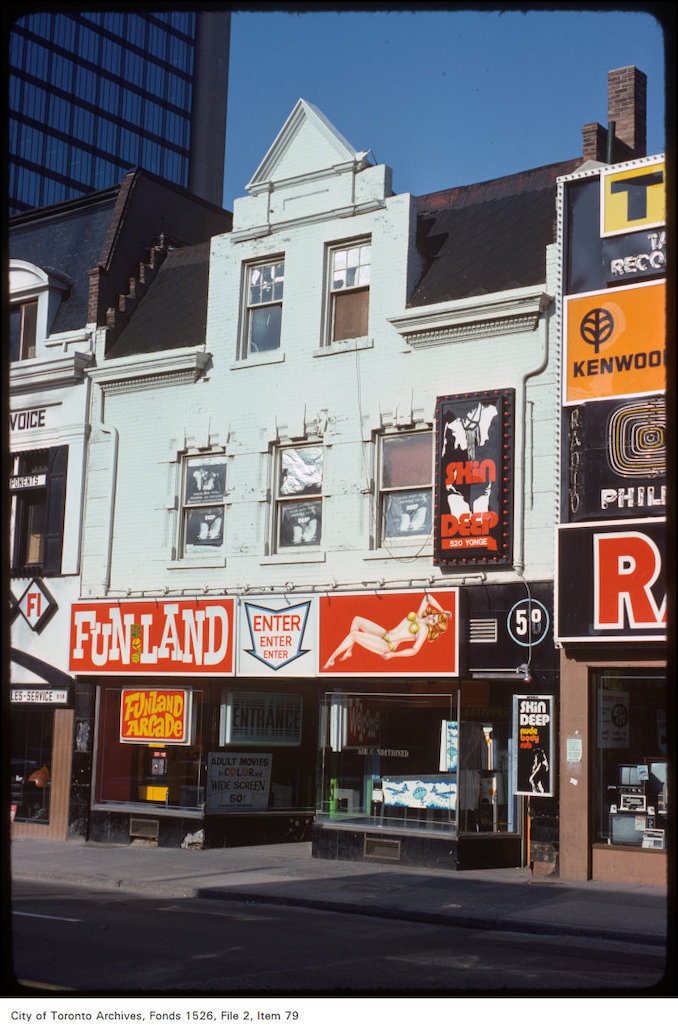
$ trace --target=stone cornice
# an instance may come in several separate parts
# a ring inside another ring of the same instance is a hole
[[[122,392],[194,383],[202,374],[211,358],[211,353],[191,348],[139,355],[108,360],[103,365],[89,370],[89,377],[107,393]]]
[[[10,392],[14,393],[37,390],[46,390],[77,383],[83,379],[86,371],[93,361],[92,353],[75,352],[70,354],[44,357],[13,363],[10,367]]]
[[[389,318],[390,323],[413,349],[422,348],[502,334],[510,334],[535,331],[540,315],[553,303],[553,298],[541,289],[528,288],[500,292],[411,309],[401,316]]]

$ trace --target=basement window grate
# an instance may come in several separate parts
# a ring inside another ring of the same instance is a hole
[[[369,836],[366,835],[364,839],[364,858],[376,858],[398,862],[400,859],[400,841],[387,839],[381,837]]]
[[[130,818],[129,829],[129,833],[130,837],[139,837],[147,839],[153,839],[157,840],[159,836],[159,821],[155,820],[139,818]]]
[[[498,635],[498,623],[496,619],[470,619],[469,624],[469,643],[497,643]]]

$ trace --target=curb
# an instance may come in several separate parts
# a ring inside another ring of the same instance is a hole
[[[261,893],[254,891],[242,891],[234,892],[217,888],[200,887],[188,881],[185,885],[150,881],[141,882],[123,878],[89,876],[85,879],[76,875],[41,873],[12,873],[15,881],[57,883],[95,890],[175,899],[190,898],[249,904],[272,905],[329,911],[337,913],[441,925],[548,936],[566,936],[629,943],[642,946],[665,948],[666,937],[648,933],[629,933],[623,930],[594,926],[584,926],[537,922],[527,919],[515,919],[504,916],[480,916],[401,908],[379,903],[363,905],[348,901]]]

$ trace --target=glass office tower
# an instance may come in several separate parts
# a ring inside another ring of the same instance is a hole
[[[230,14],[222,11],[108,11],[69,13],[35,13],[19,18],[10,31],[9,104],[9,214],[58,202],[117,184],[128,169],[139,166],[216,204],[222,205]]]

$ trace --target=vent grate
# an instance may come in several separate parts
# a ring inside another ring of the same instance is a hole
[[[498,635],[498,623],[496,619],[470,619],[469,624],[469,643],[497,643]]]
[[[371,836],[366,835],[364,841],[364,858],[378,858],[391,861],[400,861],[400,841]]]
[[[130,837],[140,837],[150,839],[158,839],[159,835],[159,821],[155,820],[138,818],[130,818],[129,829],[129,833]]]

